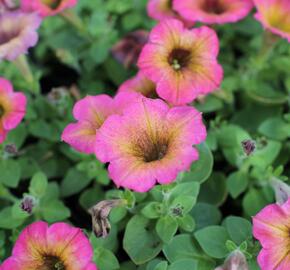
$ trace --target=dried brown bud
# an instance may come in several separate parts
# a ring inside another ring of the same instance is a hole
[[[29,214],[31,214],[33,209],[36,204],[36,201],[34,197],[29,195],[26,195],[21,202],[20,207],[21,209]]]
[[[12,144],[7,144],[6,146],[5,144],[4,150],[5,152],[12,155],[16,155],[18,153],[16,145]]]
[[[127,68],[131,66],[136,64],[140,53],[143,47],[146,43],[148,39],[148,31],[139,30],[130,33],[127,35],[115,45],[112,49],[112,53],[114,57],[115,58]]]
[[[242,144],[241,142],[244,151],[247,156],[251,155],[255,150],[256,148],[256,143],[254,141],[250,140],[244,140],[243,142],[242,140]]]
[[[105,200],[100,202],[88,210],[92,217],[92,223],[93,231],[96,237],[101,237],[106,238],[110,232],[111,226],[109,222],[108,217],[110,213],[113,208],[118,206],[125,205],[125,204],[124,200],[118,199],[120,200]]]

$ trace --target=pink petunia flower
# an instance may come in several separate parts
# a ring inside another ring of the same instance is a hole
[[[95,139],[96,134],[98,130],[103,124],[104,122],[110,115],[122,113],[122,110],[132,102],[140,95],[132,92],[128,93],[119,93],[114,99],[107,95],[89,96],[86,97],[76,103],[73,109],[73,116],[79,122],[69,124],[64,130],[62,134],[62,140],[69,144],[75,149],[80,152],[88,154],[94,153]]]
[[[258,263],[262,270],[286,270],[290,269],[290,237],[289,233],[290,229],[290,197],[283,205],[273,204],[267,206],[258,213],[253,219],[253,234],[255,238],[259,240],[262,246],[262,249],[258,256]]]
[[[170,183],[176,179],[178,173],[189,169],[192,162],[198,159],[198,151],[192,146],[200,143],[205,140],[206,134],[206,130],[202,120],[201,114],[192,107],[187,106],[170,108],[166,103],[159,99],[150,99],[142,97],[125,110],[123,115],[116,115],[109,117],[97,133],[96,140],[95,154],[100,161],[105,163],[110,162],[108,169],[110,177],[118,187],[123,187],[131,189],[138,192],[145,192],[152,188],[157,182],[161,184],[166,184]]]
[[[5,79],[0,77],[0,144],[5,140],[7,135],[9,131],[17,127],[24,117],[26,110],[26,99],[25,95],[19,92],[14,92],[11,83]]]
[[[21,0],[21,7],[24,11],[28,11],[31,12],[31,11],[39,13],[42,17],[53,16],[65,10],[66,9],[74,7],[77,3],[78,0]]]
[[[124,82],[120,87],[118,91],[120,92],[124,92],[128,91],[135,92],[139,93],[146,97],[151,98],[158,98],[158,95],[156,91],[156,84],[143,75],[142,72],[138,72],[136,76]]]
[[[35,14],[30,14],[16,11],[14,12],[6,12],[0,16],[0,60],[4,59],[12,61],[16,59],[21,54],[27,53],[28,48],[35,46],[38,40],[37,30],[41,22],[41,18]]]
[[[28,226],[22,231],[13,248],[12,255],[2,265],[1,270],[46,270],[50,269],[63,270],[98,270],[92,261],[93,251],[91,244],[81,229],[75,228],[65,223],[55,223],[49,227],[47,223],[39,221]]]
[[[194,100],[199,94],[207,94],[218,88],[221,82],[223,75],[222,67],[217,63],[217,57],[219,50],[219,44],[217,35],[213,30],[205,26],[191,30],[185,29],[180,21],[173,19],[163,21],[154,28],[150,34],[149,43],[145,45],[139,58],[138,65],[142,72],[150,79],[157,84],[157,92],[160,97],[174,105],[180,105],[188,103]]]
[[[278,35],[287,39],[290,43],[290,0],[254,0],[254,2],[258,11],[255,15],[255,18],[261,22],[265,28]]]
[[[173,0],[174,9],[178,11],[182,16],[188,20],[200,22],[210,24],[222,24],[236,22],[242,19],[248,15],[253,7],[252,0],[181,0]]]
[[[191,21],[193,20],[189,21],[184,19],[173,9],[173,0],[150,0],[148,1],[147,10],[148,16],[158,21],[161,21],[165,19],[169,19],[174,18],[183,21],[186,26],[189,27],[193,26],[195,24]]]

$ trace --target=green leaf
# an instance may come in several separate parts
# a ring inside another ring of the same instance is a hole
[[[113,270],[121,268],[117,259],[113,253],[110,250],[100,247],[96,249],[94,253],[95,253],[94,259],[95,259],[97,266],[98,264],[98,269],[103,270]]]
[[[153,270],[166,270],[168,266],[168,262],[164,261],[160,262],[155,266]]]
[[[185,183],[181,182],[182,183],[179,183],[174,187],[170,193],[170,199],[171,201],[176,198],[180,196],[189,196],[197,198],[198,194],[199,194],[200,184],[196,182]]]
[[[123,241],[123,247],[135,264],[139,265],[151,260],[158,255],[162,248],[162,244],[154,230],[149,220],[141,216],[136,215],[127,224]]]
[[[161,203],[155,202],[149,202],[141,211],[142,215],[143,215],[147,218],[151,219],[155,219],[159,217],[160,217],[161,213],[161,207],[162,207]]]
[[[177,219],[179,227],[184,230],[188,232],[190,232],[194,231],[195,227],[195,222],[193,218],[193,217],[188,214],[189,215],[186,215],[182,217],[178,217]]]
[[[227,230],[232,240],[238,245],[252,237],[252,227],[251,223],[247,220],[240,217],[230,216],[225,219],[224,223]]]
[[[168,270],[198,270],[197,260],[187,259],[183,259],[181,260],[175,261],[174,263],[169,266]]]
[[[196,239],[193,239],[191,235],[187,234],[180,234],[182,235],[175,236],[169,244],[164,246],[163,251],[164,254],[170,263],[173,263],[180,260],[186,259],[190,259],[194,260],[198,262],[198,270],[203,270],[214,269],[215,263],[212,259],[205,254],[203,252],[195,240]]]
[[[184,181],[191,181],[189,182],[195,181],[201,183],[205,182],[211,174],[212,173],[213,165],[213,156],[210,150],[207,145],[207,144],[203,143],[199,145],[198,144],[197,149],[199,153],[199,159],[195,162],[193,163],[189,172],[184,173],[183,180]]]
[[[88,186],[92,179],[91,179],[85,174],[81,172],[74,168],[71,168],[67,173],[65,177],[61,183],[61,194],[63,197],[67,197],[75,194],[79,192],[85,188],[87,186]]]
[[[21,225],[24,221],[26,219],[22,218],[14,218],[12,214],[12,207],[6,207],[0,211],[0,228],[4,229],[8,229],[10,230],[16,228]]]
[[[196,223],[196,228],[197,230],[211,225],[218,225],[221,219],[221,214],[219,210],[216,206],[210,204],[204,203],[197,203],[195,207],[190,212],[194,219]]]
[[[46,176],[45,174],[41,172],[37,172],[32,178],[30,183],[29,190],[30,194],[39,198],[40,198],[44,196],[48,185],[48,181]]]
[[[183,195],[180,196],[174,199],[170,206],[171,207],[171,211],[174,209],[179,208],[182,212],[183,215],[186,214],[192,209],[196,202],[196,197],[189,196]]]
[[[248,175],[244,172],[242,171],[238,171],[229,175],[228,179],[227,180],[227,188],[230,194],[234,199],[238,197],[242,192],[244,192],[247,188],[249,181]]]
[[[176,233],[178,228],[178,224],[175,218],[174,218],[170,216],[164,216],[166,217],[162,217],[157,221],[156,228],[156,232],[163,242],[168,243],[172,240],[173,237]]]
[[[49,202],[48,202],[44,205],[42,205],[40,206],[41,212],[43,216],[46,221],[52,223],[57,221],[61,221],[67,219],[69,216],[70,218],[70,210],[66,207],[62,201],[57,200],[53,200]]]
[[[275,118],[270,118],[263,122],[259,127],[258,131],[262,134],[272,139],[277,140],[284,140],[290,137],[290,124],[285,122],[283,119],[277,117]]]
[[[5,160],[0,160],[0,183],[3,183],[5,186],[14,188],[17,187],[20,180],[21,174],[21,168],[19,164],[15,161],[11,159],[7,159]]]
[[[226,247],[226,241],[230,238],[227,231],[224,227],[218,226],[209,226],[198,231],[194,234],[197,240],[201,246],[204,251],[210,256],[214,258],[218,258],[220,259],[226,257],[228,253],[228,251]]]
[[[213,204],[218,206],[222,204],[226,198],[227,194],[226,181],[224,174],[218,172],[214,172],[211,176],[201,187],[200,193],[199,194],[198,201]]]

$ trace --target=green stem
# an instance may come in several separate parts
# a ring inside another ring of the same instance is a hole
[[[83,22],[80,18],[80,17],[70,10],[65,10],[60,14],[64,20],[71,24],[74,27],[78,30],[81,35],[85,37],[89,40],[92,41],[92,39],[89,33],[88,32],[86,27]]]
[[[22,55],[18,57],[14,62],[15,65],[21,73],[24,78],[29,84],[33,84],[34,80],[34,77],[29,65],[27,59],[25,55]]]

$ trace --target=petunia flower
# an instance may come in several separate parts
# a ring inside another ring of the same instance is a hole
[[[17,9],[17,5],[15,1],[13,0],[0,0],[0,14],[4,13],[5,12]]]
[[[123,187],[131,189],[138,192],[145,192],[152,188],[157,182],[161,184],[167,184],[173,182],[179,173],[189,169],[192,162],[198,159],[198,151],[192,146],[200,143],[205,140],[206,134],[206,129],[202,122],[201,114],[192,107],[186,106],[170,108],[166,103],[159,99],[150,99],[143,97],[136,101],[124,111],[122,115],[114,115],[108,118],[98,132],[96,138],[95,154],[100,161],[105,163],[110,162],[108,169],[110,177],[118,187]]]
[[[114,46],[112,49],[112,54],[117,61],[124,65],[125,69],[133,65],[136,65],[139,55],[143,47],[146,43],[147,42],[149,33],[147,31],[139,30],[135,31],[128,34],[123,38],[116,44]]]
[[[135,93],[131,92],[127,93],[119,93],[114,99],[107,95],[89,96],[86,97],[76,103],[73,109],[73,115],[77,122],[69,124],[64,130],[62,134],[62,140],[69,144],[76,150],[83,153],[90,154],[94,153],[95,139],[96,134],[98,130],[103,124],[104,122],[110,115],[122,113],[122,110],[129,104],[135,100],[139,95]]]
[[[222,24],[236,22],[242,19],[247,16],[253,7],[252,0],[181,0],[173,0],[174,9],[178,11],[182,16],[188,20],[200,22],[210,24]]]
[[[139,93],[146,97],[151,98],[158,98],[158,95],[156,91],[156,84],[142,74],[142,72],[138,72],[136,76],[124,82],[120,87],[118,91],[120,92],[124,92],[128,91],[135,92]]]
[[[142,72],[151,80],[156,83],[158,95],[165,100],[174,105],[180,105],[188,103],[194,100],[199,94],[207,94],[218,88],[221,82],[223,75],[222,67],[217,63],[217,57],[219,50],[219,44],[216,32],[205,26],[191,30],[185,29],[183,25],[180,21],[173,19],[161,21],[150,33],[149,42],[143,49],[139,58],[138,65]]]
[[[66,9],[74,7],[77,3],[78,0],[21,0],[21,8],[25,11],[27,11],[32,12],[30,11],[36,12],[43,17],[52,16],[53,16],[65,10]]]
[[[253,218],[253,234],[256,239],[258,239],[262,246],[262,249],[258,256],[258,263],[261,269],[262,270],[286,270],[290,269],[290,237],[289,233],[290,229],[290,198],[282,205],[276,204],[272,204],[267,206],[263,209],[255,216]]]
[[[25,114],[26,110],[26,98],[24,94],[18,92],[14,92],[11,83],[5,79],[0,77],[0,144],[5,140],[7,135],[9,131],[17,127],[22,120]]]
[[[182,18],[173,8],[173,0],[149,0],[147,6],[147,12],[149,16],[150,17],[158,21],[163,21],[161,20],[173,18],[183,21],[186,26],[189,27],[193,26],[195,24],[191,21],[189,21]]]
[[[6,12],[0,15],[0,60],[4,59],[12,61],[16,59],[21,54],[27,53],[28,48],[35,46],[38,40],[37,30],[41,23],[41,19],[38,15],[34,14],[30,14],[17,11],[12,12]]]
[[[47,223],[39,221],[28,226],[22,231],[13,248],[12,255],[2,265],[1,270],[48,270],[52,269],[59,270],[98,270],[92,261],[93,251],[91,244],[81,229],[73,227],[65,223],[55,223],[49,227]]]
[[[254,17],[261,22],[265,28],[278,35],[287,39],[290,43],[290,0],[254,0],[255,5],[258,11]]]

